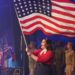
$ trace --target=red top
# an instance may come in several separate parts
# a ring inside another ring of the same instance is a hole
[[[32,53],[37,56],[38,56],[37,62],[42,63],[48,64],[48,65],[52,64],[53,56],[54,58],[54,54],[51,50],[47,51],[44,55],[44,53],[40,54],[41,50],[36,50]]]

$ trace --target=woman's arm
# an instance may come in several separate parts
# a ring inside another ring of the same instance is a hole
[[[39,55],[37,61],[38,62],[39,62],[43,63],[53,59],[54,55],[53,52],[49,51],[44,54]]]
[[[36,56],[32,54],[31,53],[31,58],[36,61],[37,61],[38,57],[39,56]]]
[[[50,59],[52,59],[54,55],[53,52],[47,52],[46,54],[40,55],[37,56],[29,52],[27,52],[27,56],[28,55],[34,60],[37,62],[41,62],[42,63],[48,61]]]
[[[33,60],[37,61],[38,58],[39,57],[35,55],[30,52],[27,52],[27,55],[30,56]]]
[[[36,50],[31,53],[35,55],[38,56],[38,54],[42,51],[40,50]]]

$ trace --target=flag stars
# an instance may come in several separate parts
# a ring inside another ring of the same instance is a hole
[[[25,12],[25,10],[22,10],[22,12]]]
[[[28,10],[28,8],[25,9]]]
[[[50,6],[50,4],[47,4],[47,6]]]
[[[23,3],[26,4],[26,2]]]
[[[21,17],[21,14],[19,14],[19,17]]]
[[[51,1],[47,0],[47,3],[51,3],[49,2]]]
[[[39,8],[39,12],[42,12],[42,10],[43,9]]]
[[[19,3],[19,5],[22,5],[22,3]]]
[[[23,13],[23,17],[24,16],[27,14]]]
[[[41,9],[39,12],[42,13]]]
[[[18,6],[18,4],[15,4],[15,6]]]
[[[29,8],[32,9],[32,7]]]
[[[37,12],[37,10],[34,11]]]
[[[17,0],[20,2],[22,0]]]
[[[46,11],[49,13],[51,11]]]
[[[16,0],[12,0],[15,2],[16,2]]]
[[[37,6],[35,3],[34,6]]]
[[[28,3],[31,3],[31,1],[28,1]]]
[[[20,8],[23,8],[23,6],[20,6]]]
[[[34,7],[34,9],[37,9],[37,7]]]
[[[50,14],[46,14],[49,16],[50,16]]]
[[[38,6],[40,7],[42,5],[39,4]]]
[[[18,10],[19,10],[19,7],[15,8]]]
[[[51,7],[47,7],[48,11],[50,8]]]
[[[34,10],[30,10],[31,14],[33,11]]]
[[[26,13],[29,14],[29,12]]]
[[[38,2],[38,4],[41,4],[41,2]]]
[[[24,6],[27,7],[27,5]]]
[[[41,15],[41,13],[45,15],[49,15],[50,17],[50,0],[14,0],[15,6],[19,17],[22,17],[28,15],[32,13],[40,13]],[[22,1],[22,2],[21,3],[21,1]]]
[[[42,4],[45,5],[44,1]]]
[[[41,8],[38,9],[41,10]]]
[[[43,6],[43,8],[46,8],[46,6]]]
[[[32,6],[30,3],[29,6]]]
[[[18,14],[22,13],[19,11],[18,11],[17,10]]]
[[[46,14],[46,12],[43,13]]]
[[[36,1],[33,1],[33,3],[36,3]]]

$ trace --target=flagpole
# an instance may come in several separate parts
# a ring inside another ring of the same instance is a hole
[[[21,26],[20,27],[22,34],[24,41],[24,42],[26,46],[27,49],[28,47],[28,45],[27,44],[25,35],[23,33]],[[19,24],[20,26],[20,24],[17,13],[15,8],[14,6],[15,11]]]

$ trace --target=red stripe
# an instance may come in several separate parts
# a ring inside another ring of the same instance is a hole
[[[53,34],[44,32],[41,28],[40,30],[46,35],[53,36],[60,36],[58,35],[62,36],[62,35],[69,38],[75,37],[75,36],[71,36],[60,34]],[[30,35],[34,33],[35,32],[37,31],[27,32],[24,31],[22,32],[26,35]],[[38,28],[38,30],[39,30],[39,29]]]
[[[75,4],[74,2],[71,1],[73,0],[51,0],[53,1],[62,2],[67,3],[71,3]]]
[[[49,33],[45,32],[43,28],[42,28],[39,27],[35,29],[30,32],[23,31],[24,34],[28,35],[32,34],[38,30],[40,30],[45,34],[50,35],[52,33]]]
[[[64,32],[65,33],[58,32],[60,33],[54,34],[53,34],[49,32],[45,32],[43,28],[38,27],[38,28],[35,29],[30,32],[23,31],[24,34],[26,35],[30,35],[37,31],[37,30],[41,30],[44,34],[49,35],[61,35],[68,36],[68,34]],[[75,37],[75,34],[72,34],[70,33],[69,37]]]
[[[57,29],[51,27],[44,24],[40,21],[40,20],[36,22],[31,24],[32,25],[22,27],[22,28],[27,29],[29,29],[35,25],[40,24],[45,27],[45,28],[57,33],[60,34],[67,36],[70,35],[71,36],[75,36],[75,32],[69,32],[71,31],[65,32],[63,32]],[[50,23],[51,23],[56,26],[62,28],[69,30],[75,30],[75,25],[74,27],[70,27],[64,26],[60,24],[60,25],[46,18],[39,15],[40,16],[35,16],[25,20],[19,22],[23,24],[24,24],[28,22],[39,18],[44,20]],[[36,28],[29,32],[23,32],[28,35],[29,34],[31,34],[38,30],[42,30],[43,33],[48,35],[49,34],[50,36],[51,33],[50,32],[46,32],[43,28],[39,27]],[[55,9],[55,11],[53,8],[52,12],[54,12],[58,14],[62,14],[62,15],[71,17],[75,18],[75,15],[69,13],[65,13],[61,11]],[[75,21],[73,21],[65,19],[62,18],[62,20],[60,17],[58,18],[54,16],[50,17],[52,18],[65,23],[75,24]],[[63,6],[53,3],[53,5],[59,7],[66,10],[63,11],[69,11],[67,10],[71,11],[74,11],[75,9],[75,8],[70,7],[66,6]]]
[[[20,20],[20,23],[23,24],[28,22],[32,20],[36,20],[34,19],[39,18],[39,16],[35,16],[24,20]]]
[[[25,21],[19,21],[23,24],[26,23],[28,21],[29,22],[31,20],[33,20],[37,18],[40,18],[50,23],[51,23],[56,26],[62,28],[71,30],[75,30],[75,28],[74,27],[70,27],[61,25],[56,24],[58,23],[53,22],[50,20],[44,17],[40,16],[36,16],[34,17],[33,17],[27,20],[27,21],[23,20]],[[60,21],[65,21],[63,19],[57,18],[53,18]]]
[[[75,21],[65,19],[58,17],[60,18],[58,18],[54,16],[51,17],[59,21],[66,23],[74,24],[75,27]]]
[[[69,32],[64,32],[60,31],[55,33],[59,34],[68,35],[74,36],[75,34],[75,33]],[[38,30],[43,30],[43,32],[47,34],[47,33],[51,34],[51,32],[46,32],[43,28],[39,27],[36,28],[28,33],[32,33]],[[27,31],[26,30],[26,32],[27,32]]]
[[[67,35],[67,34],[71,35],[75,35],[75,32],[60,32],[58,33],[63,34]]]
[[[35,16],[30,18],[29,18],[25,20],[20,20],[20,23],[23,24],[28,22],[32,20],[34,20],[38,18],[41,18],[49,22],[52,22],[50,20],[42,16]],[[52,16],[52,18],[54,18],[60,21],[67,23],[75,24],[75,21],[67,20],[66,20]],[[51,18],[51,17],[50,16],[50,18]]]
[[[60,11],[56,9],[52,9],[52,12],[54,12],[58,14],[63,14],[61,15],[68,16],[74,18],[75,18],[75,15],[68,13]]]
[[[56,4],[52,2],[52,6],[55,6],[60,8],[65,9],[66,12],[66,10],[69,11],[67,10],[71,11],[75,11],[75,8],[74,7],[64,6]]]
[[[71,32],[62,32],[58,30],[56,30],[56,29],[51,27],[44,24],[39,21],[37,22],[32,24],[26,27],[21,26],[23,27],[21,28],[28,29],[32,27],[37,24],[41,24],[42,25],[46,28],[57,33],[66,34],[75,35],[74,31],[73,33]],[[38,26],[38,28],[39,28],[39,27]],[[41,27],[40,26],[40,28],[41,28]]]
[[[35,29],[30,32],[24,31],[22,32],[27,35],[28,35],[32,34],[38,30],[41,30],[44,34],[49,35],[53,34],[52,33],[44,31],[44,29],[39,27]],[[69,36],[67,35],[74,36],[75,36],[75,33],[71,34],[72,33],[68,33],[62,32],[64,33],[60,32],[54,35],[56,35],[61,34],[59,35]]]
[[[38,24],[40,24],[44,26],[42,27],[46,27],[44,28],[49,29],[55,32],[59,32],[59,30],[58,30],[46,25],[39,21],[36,22],[30,25],[25,27],[26,26],[22,26],[22,28],[28,29]]]

